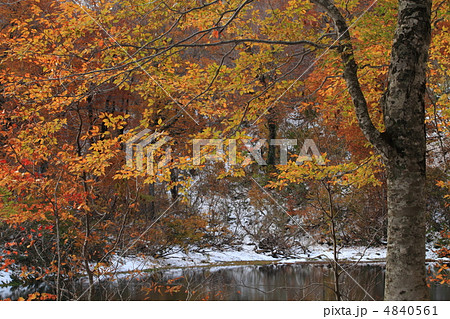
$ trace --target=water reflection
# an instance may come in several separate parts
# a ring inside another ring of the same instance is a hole
[[[333,276],[331,269],[325,265],[299,264],[279,265],[254,265],[202,268],[195,268],[159,271],[155,271],[150,273],[122,275],[121,279],[103,280],[95,286],[93,300],[236,300],[262,301],[267,300],[335,300]],[[341,294],[344,300],[382,300],[384,291],[384,267],[375,265],[368,265],[356,266],[346,265],[345,270],[340,277]],[[0,291],[0,299],[9,298],[16,300],[20,297],[26,297],[30,293],[38,291],[52,293],[52,288],[48,285],[41,285],[34,287],[11,289]],[[431,300],[450,300],[450,286],[436,285],[431,286]],[[80,286],[73,287],[72,291],[78,291],[75,296],[69,299],[87,298],[86,287],[86,282]]]
[[[329,267],[321,265],[294,264],[290,265],[242,266],[186,269],[174,271],[156,272],[137,278],[122,278],[117,283],[104,282],[96,287],[95,299],[100,300],[240,300],[260,301],[269,300],[335,300],[335,295],[333,289],[333,277]],[[344,300],[382,300],[384,288],[384,270],[382,266],[366,265],[354,267],[348,265],[341,276],[341,293]],[[450,286],[431,286],[431,295],[433,300],[450,300]]]

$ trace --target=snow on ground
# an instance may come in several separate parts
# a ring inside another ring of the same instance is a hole
[[[4,271],[0,271],[0,284],[6,284],[10,282],[11,280],[11,273],[9,272]],[[0,287],[0,299],[4,299],[5,297],[3,296],[7,296],[10,295],[11,291],[11,287]]]
[[[6,280],[10,280],[10,272],[2,271],[0,271],[0,283]]]
[[[333,259],[333,252],[331,248],[327,246],[314,246],[309,248],[311,252],[305,253],[299,253],[289,257],[274,257],[260,252],[256,252],[254,245],[244,245],[239,249],[230,249],[222,251],[215,249],[192,249],[188,251],[178,251],[161,258],[156,259],[151,257],[116,257],[108,270],[112,272],[124,272],[154,269],[172,269],[189,267],[218,266],[224,266],[237,265],[245,263],[256,263],[260,262],[267,263],[315,263],[328,262]],[[338,257],[341,262],[380,263],[384,263],[386,256],[386,247],[349,247],[340,249]],[[428,246],[426,256],[427,260],[432,261],[439,259],[435,251]]]
[[[215,265],[245,262],[277,262],[281,258],[276,258],[260,253],[254,252],[254,246],[247,245],[243,245],[241,249],[237,250],[228,250],[224,251],[213,249],[195,249],[188,251],[178,251],[161,258],[156,259],[151,257],[122,257],[113,259],[112,266],[107,270],[118,272],[126,272],[138,270],[165,268],[179,268],[201,266]]]

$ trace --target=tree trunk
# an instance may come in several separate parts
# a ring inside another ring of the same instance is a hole
[[[386,267],[385,300],[427,300],[429,297],[429,290],[426,284],[425,253],[425,202],[424,193],[425,175],[423,171],[414,172],[410,171],[405,172],[402,168],[397,169],[388,168],[388,249]]]
[[[277,126],[275,117],[271,109],[270,111],[269,109],[267,117],[268,134],[269,148],[268,146],[267,160],[266,162],[270,169],[272,169],[276,164],[276,146],[272,145],[271,141],[276,139],[277,137]]]
[[[425,259],[425,206],[426,159],[425,111],[426,69],[431,32],[431,0],[408,0],[399,2],[399,10],[398,25],[394,40],[388,77],[388,87],[383,101],[385,133],[390,146],[387,153],[388,187],[388,247],[386,273],[385,300],[427,300],[429,296],[426,280]]]
[[[426,178],[426,170],[425,153],[426,149],[425,120],[426,71],[429,46],[431,39],[431,0],[399,0],[397,28],[394,37],[388,79],[388,86],[381,102],[383,109],[385,132],[381,133],[374,126],[369,114],[365,98],[360,86],[349,29],[345,19],[331,0],[311,0],[324,8],[333,19],[339,36],[339,50],[344,66],[344,77],[353,102],[360,127],[366,137],[383,157],[388,171],[388,247],[386,271],[385,300],[425,300],[429,298],[426,282],[425,259],[425,207],[424,190]]]

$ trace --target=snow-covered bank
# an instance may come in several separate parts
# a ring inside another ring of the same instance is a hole
[[[238,249],[228,249],[223,251],[215,249],[193,249],[186,251],[181,251],[170,254],[162,258],[142,257],[116,257],[113,261],[112,265],[108,268],[108,272],[126,272],[143,270],[194,267],[215,266],[224,266],[257,263],[316,263],[327,262],[333,259],[333,253],[332,249],[326,246],[319,246],[309,247],[310,252],[306,253],[300,252],[288,257],[276,257],[260,252],[255,251],[254,246],[250,245],[245,245]],[[381,263],[385,262],[386,254],[386,247],[350,247],[340,249],[339,254],[339,260],[344,263],[347,262],[357,262],[366,264],[371,263]],[[450,262],[450,258],[444,259],[438,257],[434,250],[427,247],[426,257],[428,262],[439,261]]]
[[[0,271],[0,284],[6,284],[10,282],[11,280],[11,272],[3,271],[4,270]],[[4,287],[0,286],[0,299],[4,299],[6,297],[4,296],[9,296],[11,293],[11,287],[7,286]]]

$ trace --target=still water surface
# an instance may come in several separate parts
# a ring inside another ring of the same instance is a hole
[[[150,275],[131,278],[123,278],[114,283],[104,282],[98,285],[95,290],[94,299],[99,300],[242,300],[258,301],[263,300],[335,300],[335,295],[333,291],[333,276],[329,267],[322,265],[301,264],[279,265],[253,265],[206,268],[194,268],[151,273]],[[345,300],[383,300],[384,268],[376,265],[353,266],[346,266],[345,272],[341,276],[341,292]],[[431,296],[433,300],[450,300],[450,286],[432,285],[431,290]]]

